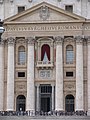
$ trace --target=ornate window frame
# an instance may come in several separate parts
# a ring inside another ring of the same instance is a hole
[[[74,38],[70,37],[68,37],[64,39],[64,65],[66,65],[69,66],[67,65],[71,66],[75,66],[76,62],[76,44]],[[68,45],[72,45],[73,46],[73,50],[74,56],[73,63],[71,64],[67,64],[66,59],[66,48]]]

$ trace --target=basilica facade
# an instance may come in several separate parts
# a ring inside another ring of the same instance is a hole
[[[18,110],[27,111],[42,111],[46,112],[54,110],[71,112],[76,111],[88,111],[88,115],[90,112],[90,20],[85,19],[85,18],[80,16],[73,13],[68,12],[58,7],[46,2],[42,2],[20,13],[8,18],[4,20],[3,26],[5,30],[2,37],[0,44],[0,111],[20,111]]]

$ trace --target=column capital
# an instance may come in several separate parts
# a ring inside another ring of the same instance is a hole
[[[4,41],[5,40],[1,39],[0,44],[0,46],[3,46],[4,45]]]
[[[60,36],[56,36],[58,37],[55,37],[56,44],[59,45],[57,44],[62,44],[63,42],[63,38]]]
[[[81,36],[76,36],[75,39],[77,44],[82,44],[83,42],[83,37]]]
[[[28,44],[30,45],[34,45],[35,41],[36,40],[32,37],[28,37],[27,40]]]
[[[14,45],[15,41],[16,40],[12,37],[8,38],[7,37],[8,45]]]
[[[85,38],[86,38],[88,44],[90,45],[90,36],[86,36]]]

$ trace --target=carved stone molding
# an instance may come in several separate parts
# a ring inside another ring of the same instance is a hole
[[[26,85],[23,81],[22,83],[16,83],[15,88],[16,91],[23,91],[21,90],[25,91],[26,89]]]
[[[28,37],[27,40],[28,44],[30,45],[34,45],[35,41],[36,40],[32,37]]]
[[[7,37],[8,45],[14,45],[15,41],[16,40],[12,37],[8,38]]]
[[[70,43],[75,41],[74,38],[70,37],[68,37],[64,39],[64,41]]]
[[[66,90],[75,90],[75,86],[74,83],[65,83],[64,88]]]
[[[63,38],[59,36],[58,36],[56,37],[55,38],[56,44],[59,45],[57,44],[62,44],[63,42]]]
[[[26,43],[26,39],[20,38],[21,39],[17,39],[16,42],[17,43],[22,44]]]
[[[82,44],[83,42],[84,41],[82,36],[76,36],[75,39],[77,44]]]

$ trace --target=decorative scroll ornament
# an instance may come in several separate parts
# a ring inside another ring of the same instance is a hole
[[[41,19],[46,20],[48,19],[50,15],[49,10],[47,6],[42,6],[40,12],[40,17]]]

